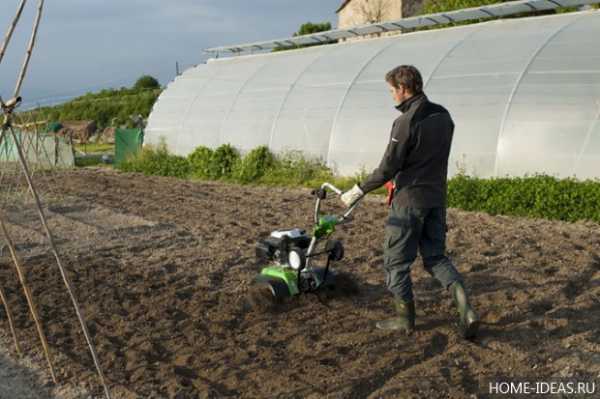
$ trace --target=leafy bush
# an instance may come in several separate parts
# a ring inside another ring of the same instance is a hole
[[[210,178],[210,171],[211,159],[213,154],[213,150],[207,147],[203,146],[199,146],[188,156],[188,160],[190,164],[192,174],[194,177],[201,178],[205,179]]]
[[[231,178],[234,170],[237,164],[240,160],[239,152],[232,146],[228,144],[224,144],[219,147],[212,153],[208,168],[208,174],[210,178],[214,179],[227,178]]]
[[[192,176],[210,179],[231,179],[238,182],[285,186],[302,186],[316,188],[326,181],[330,182],[344,190],[365,179],[367,174],[364,170],[353,177],[338,177],[322,160],[306,158],[299,152],[289,152],[280,156],[274,156],[265,146],[254,149],[241,160],[238,152],[230,145],[223,145],[213,151],[205,147],[199,147],[187,158],[169,154],[164,144],[157,147],[146,147],[136,156],[121,164],[121,170],[139,172],[149,175],[174,176],[184,178]],[[545,175],[537,175],[518,178],[500,178],[484,179],[472,177],[460,173],[448,181],[448,200],[449,206],[471,211],[480,211],[489,213],[561,220],[567,221],[588,220],[600,222],[600,181],[596,180],[579,181],[572,179],[560,179]],[[385,189],[379,189],[375,193],[384,193]]]
[[[482,179],[459,175],[450,180],[448,186],[449,206],[471,211],[483,211],[494,215],[499,214],[551,219],[568,221],[589,220],[600,222],[600,181],[578,181],[572,178],[560,179],[548,175],[539,174],[520,178],[504,178]]]
[[[266,146],[261,146],[254,149],[244,156],[242,160],[238,163],[234,173],[235,180],[244,183],[250,183],[264,176],[267,171],[274,166],[275,159],[273,155]]]
[[[328,31],[332,29],[331,22],[315,23],[308,22],[301,25],[298,31],[293,34],[294,37]],[[323,45],[320,43],[312,43],[310,44],[298,45],[294,45],[278,46],[271,51],[276,52],[283,51],[313,46],[318,45]]]
[[[191,167],[189,162],[185,157],[169,154],[166,145],[162,144],[156,147],[147,146],[135,155],[120,164],[118,168],[124,171],[131,172],[138,172],[147,175],[169,176],[181,178],[187,178],[191,173]]]
[[[308,22],[301,25],[299,29],[293,36],[299,36],[317,33],[331,30],[332,26],[330,22],[314,23]]]
[[[259,181],[266,184],[274,184],[288,186],[305,185],[310,184],[316,180],[324,181],[333,179],[333,173],[321,160],[306,158],[300,151],[292,151],[275,158],[273,165]]]

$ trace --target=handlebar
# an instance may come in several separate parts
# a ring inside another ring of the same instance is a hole
[[[342,190],[327,182],[324,182],[318,190],[314,190],[313,193],[317,198],[315,209],[315,223],[319,222],[321,200],[324,200],[326,197],[326,189],[332,191],[339,196],[343,194]],[[337,223],[340,224],[350,219],[350,215],[356,207],[360,201],[359,199],[357,202],[342,214],[342,216],[337,217]]]
[[[322,184],[321,189],[328,188],[336,193],[336,194],[341,196],[343,192],[341,190],[329,183],[326,182]]]

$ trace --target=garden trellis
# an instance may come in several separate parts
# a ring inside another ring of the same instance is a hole
[[[27,184],[28,192],[33,199],[36,211],[65,286],[73,305],[89,348],[92,357],[101,383],[104,389],[106,397],[110,399],[110,393],[83,315],[74,292],[72,284],[67,274],[50,228],[47,222],[42,204],[32,177],[32,174],[22,148],[22,143],[13,127],[13,121],[14,111],[21,102],[20,92],[24,81],[35,45],[44,6],[44,0],[38,0],[36,16],[25,57],[17,79],[14,91],[11,98],[5,102],[0,97],[0,104],[3,118],[0,130],[0,145],[10,137],[15,148],[21,172]],[[0,210],[0,225],[3,238],[8,248],[22,286],[42,344],[52,379],[56,384],[56,378],[45,334],[30,289],[27,284],[25,273],[15,245],[6,226],[7,217],[3,210]],[[26,4],[28,0],[21,0],[15,16],[10,25],[0,49],[0,63],[1,63]],[[5,307],[16,348],[19,353],[20,348],[12,319],[12,315],[4,292],[0,288],[0,295]],[[5,171],[9,168],[2,167]]]

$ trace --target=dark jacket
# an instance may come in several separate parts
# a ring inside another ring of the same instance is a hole
[[[448,160],[453,136],[454,124],[448,111],[440,105],[430,102],[424,93],[409,98],[397,107],[403,114],[394,121],[388,146],[378,168],[363,182],[359,186],[366,193],[376,189],[393,179],[396,185],[395,200],[398,206],[404,206],[430,208],[446,206],[447,198],[447,178]]]

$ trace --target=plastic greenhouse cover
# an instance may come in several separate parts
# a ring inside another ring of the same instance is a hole
[[[600,36],[600,11],[587,11],[532,18],[502,20],[439,30],[426,31],[274,53],[214,60],[187,71],[168,86],[155,105],[146,130],[146,143],[156,143],[164,139],[170,150],[185,156],[200,144],[212,147],[228,142],[243,151],[265,144],[276,152],[299,150],[310,156],[320,157],[341,174],[348,175],[377,166],[387,143],[392,122],[398,116],[384,80],[385,72],[400,64],[414,64],[422,72],[426,93],[432,101],[442,104],[451,112],[456,126],[448,173],[452,176],[460,169],[481,177],[543,173],[582,178],[600,177],[600,48],[593,39]]]

